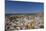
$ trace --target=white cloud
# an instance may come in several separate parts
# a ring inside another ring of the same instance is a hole
[[[32,2],[44,2],[44,0],[7,0],[10,1],[21,1]]]

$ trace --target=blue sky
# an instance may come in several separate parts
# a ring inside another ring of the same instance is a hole
[[[36,13],[43,12],[44,8],[44,7],[43,3],[33,2],[26,2],[14,1],[6,1],[5,4],[5,10],[6,8],[5,13]]]

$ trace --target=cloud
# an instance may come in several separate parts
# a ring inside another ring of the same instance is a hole
[[[45,2],[42,0],[7,0],[10,1],[21,1],[32,2]]]

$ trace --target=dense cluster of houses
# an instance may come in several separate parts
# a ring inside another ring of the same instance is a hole
[[[9,16],[6,16],[5,19],[5,30],[9,31],[10,30],[24,30],[31,29],[35,29],[44,28],[44,20],[43,16],[38,16],[40,15],[35,16],[27,15],[29,16],[25,15],[13,15]]]

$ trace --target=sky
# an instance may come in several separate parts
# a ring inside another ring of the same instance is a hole
[[[27,2],[15,1],[6,1],[5,4],[5,13],[37,13],[45,11],[44,10],[44,4],[43,3],[35,2]]]

